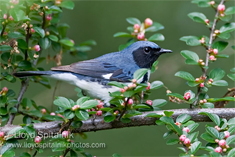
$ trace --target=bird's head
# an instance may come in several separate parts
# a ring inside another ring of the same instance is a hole
[[[153,64],[158,58],[161,54],[167,53],[171,53],[173,51],[161,48],[156,44],[152,42],[148,41],[139,41],[132,44],[128,47],[126,49],[129,53],[131,52],[133,56],[133,58],[137,65],[141,68],[151,68]]]

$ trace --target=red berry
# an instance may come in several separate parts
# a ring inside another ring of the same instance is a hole
[[[207,24],[209,24],[209,19],[206,19],[205,22]]]
[[[69,132],[68,131],[64,131],[63,130],[62,135],[64,138],[68,138],[69,136]]]
[[[52,17],[51,15],[47,15],[46,18],[47,21],[49,21],[53,18]]]
[[[147,100],[146,103],[147,104],[152,106],[153,103],[152,100]]]
[[[41,137],[40,136],[36,136],[34,140],[36,144],[37,143],[40,143],[41,141]]]

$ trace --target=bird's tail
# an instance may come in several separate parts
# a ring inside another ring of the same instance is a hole
[[[19,77],[36,76],[45,75],[51,75],[56,73],[58,72],[52,71],[21,71],[19,72],[13,73],[14,76]]]

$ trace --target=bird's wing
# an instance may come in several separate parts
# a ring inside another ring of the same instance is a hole
[[[74,73],[82,75],[89,76],[95,78],[99,78],[106,79],[111,81],[128,82],[132,79],[133,73],[129,72],[131,71],[126,71],[121,68],[119,68],[111,63],[101,62],[98,60],[92,59],[94,60],[88,60],[75,63],[74,63],[70,65],[54,67],[55,68],[51,68],[52,71],[65,71]]]

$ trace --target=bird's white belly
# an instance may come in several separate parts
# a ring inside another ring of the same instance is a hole
[[[110,97],[109,92],[113,92],[118,91],[121,89],[119,88],[114,86],[108,87],[101,84],[101,83],[90,81],[89,80],[87,81],[80,79],[76,76],[70,73],[60,73],[58,74],[52,74],[50,77],[60,80],[61,80],[74,85],[82,89],[87,95],[92,97],[94,98],[98,98],[102,100],[104,100],[105,103],[109,103],[109,102],[112,98]]]

